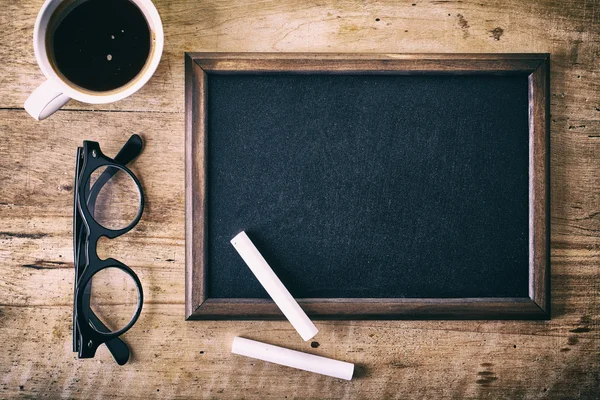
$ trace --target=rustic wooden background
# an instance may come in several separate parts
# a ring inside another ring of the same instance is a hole
[[[155,76],[138,94],[118,103],[99,107],[73,101],[46,121],[36,122],[21,109],[27,95],[44,79],[34,60],[32,41],[33,23],[43,0],[19,1],[0,0],[0,337],[0,398],[109,398],[113,397],[294,398],[597,398],[600,388],[600,129],[600,2],[551,0],[469,1],[299,1],[289,0],[243,1],[156,1],[166,32],[165,54]],[[302,342],[288,322],[184,322],[184,136],[183,55],[187,51],[418,52],[551,52],[552,321],[395,321],[319,322],[318,349]],[[102,241],[102,253],[115,255],[138,272],[147,294],[142,317],[125,338],[133,350],[133,360],[124,367],[117,366],[103,346],[93,360],[78,360],[71,350],[71,311],[73,276],[71,231],[73,178],[75,149],[85,139],[98,140],[107,154],[113,155],[134,131],[142,134],[146,142],[145,152],[132,166],[147,192],[145,216],[135,230],[114,242]],[[358,363],[360,377],[348,382],[296,371],[230,355],[230,345],[235,334]]]

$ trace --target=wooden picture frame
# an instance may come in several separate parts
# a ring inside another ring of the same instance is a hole
[[[549,205],[549,54],[385,54],[219,53],[185,53],[186,141],[185,172],[186,192],[186,286],[185,319],[280,319],[284,316],[270,299],[216,299],[207,297],[205,250],[207,230],[204,217],[206,210],[206,151],[207,115],[206,111],[207,73],[276,73],[389,74],[527,74],[529,107],[529,295],[525,298],[471,298],[421,299],[417,298],[377,299],[372,298],[298,299],[300,305],[311,317],[333,319],[545,319],[550,317],[550,242]]]

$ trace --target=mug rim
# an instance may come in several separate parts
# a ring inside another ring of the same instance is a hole
[[[47,49],[47,31],[49,23],[60,5],[72,0],[46,0],[39,12],[35,23],[33,37],[35,58],[40,68],[47,79],[58,85],[63,93],[71,98],[82,102],[94,104],[105,104],[120,100],[133,94],[148,82],[158,67],[162,55],[164,43],[164,33],[161,19],[156,8],[151,0],[129,0],[139,8],[149,27],[152,43],[149,56],[143,67],[133,79],[119,88],[104,92],[90,90],[77,86],[56,71],[56,66],[52,64]]]

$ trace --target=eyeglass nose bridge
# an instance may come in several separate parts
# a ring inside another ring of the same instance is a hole
[[[92,230],[88,236],[86,253],[87,255],[87,265],[100,265],[104,264],[108,260],[112,260],[117,261],[113,259],[102,260],[99,256],[97,251],[98,249],[98,242],[101,237],[108,237],[110,240],[121,235],[122,234],[118,234],[113,237],[108,236],[96,230]]]

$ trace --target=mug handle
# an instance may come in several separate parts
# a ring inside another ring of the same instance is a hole
[[[47,80],[35,89],[24,103],[25,110],[36,120],[42,120],[51,115],[68,102],[70,98],[62,93],[60,87],[51,81]]]

